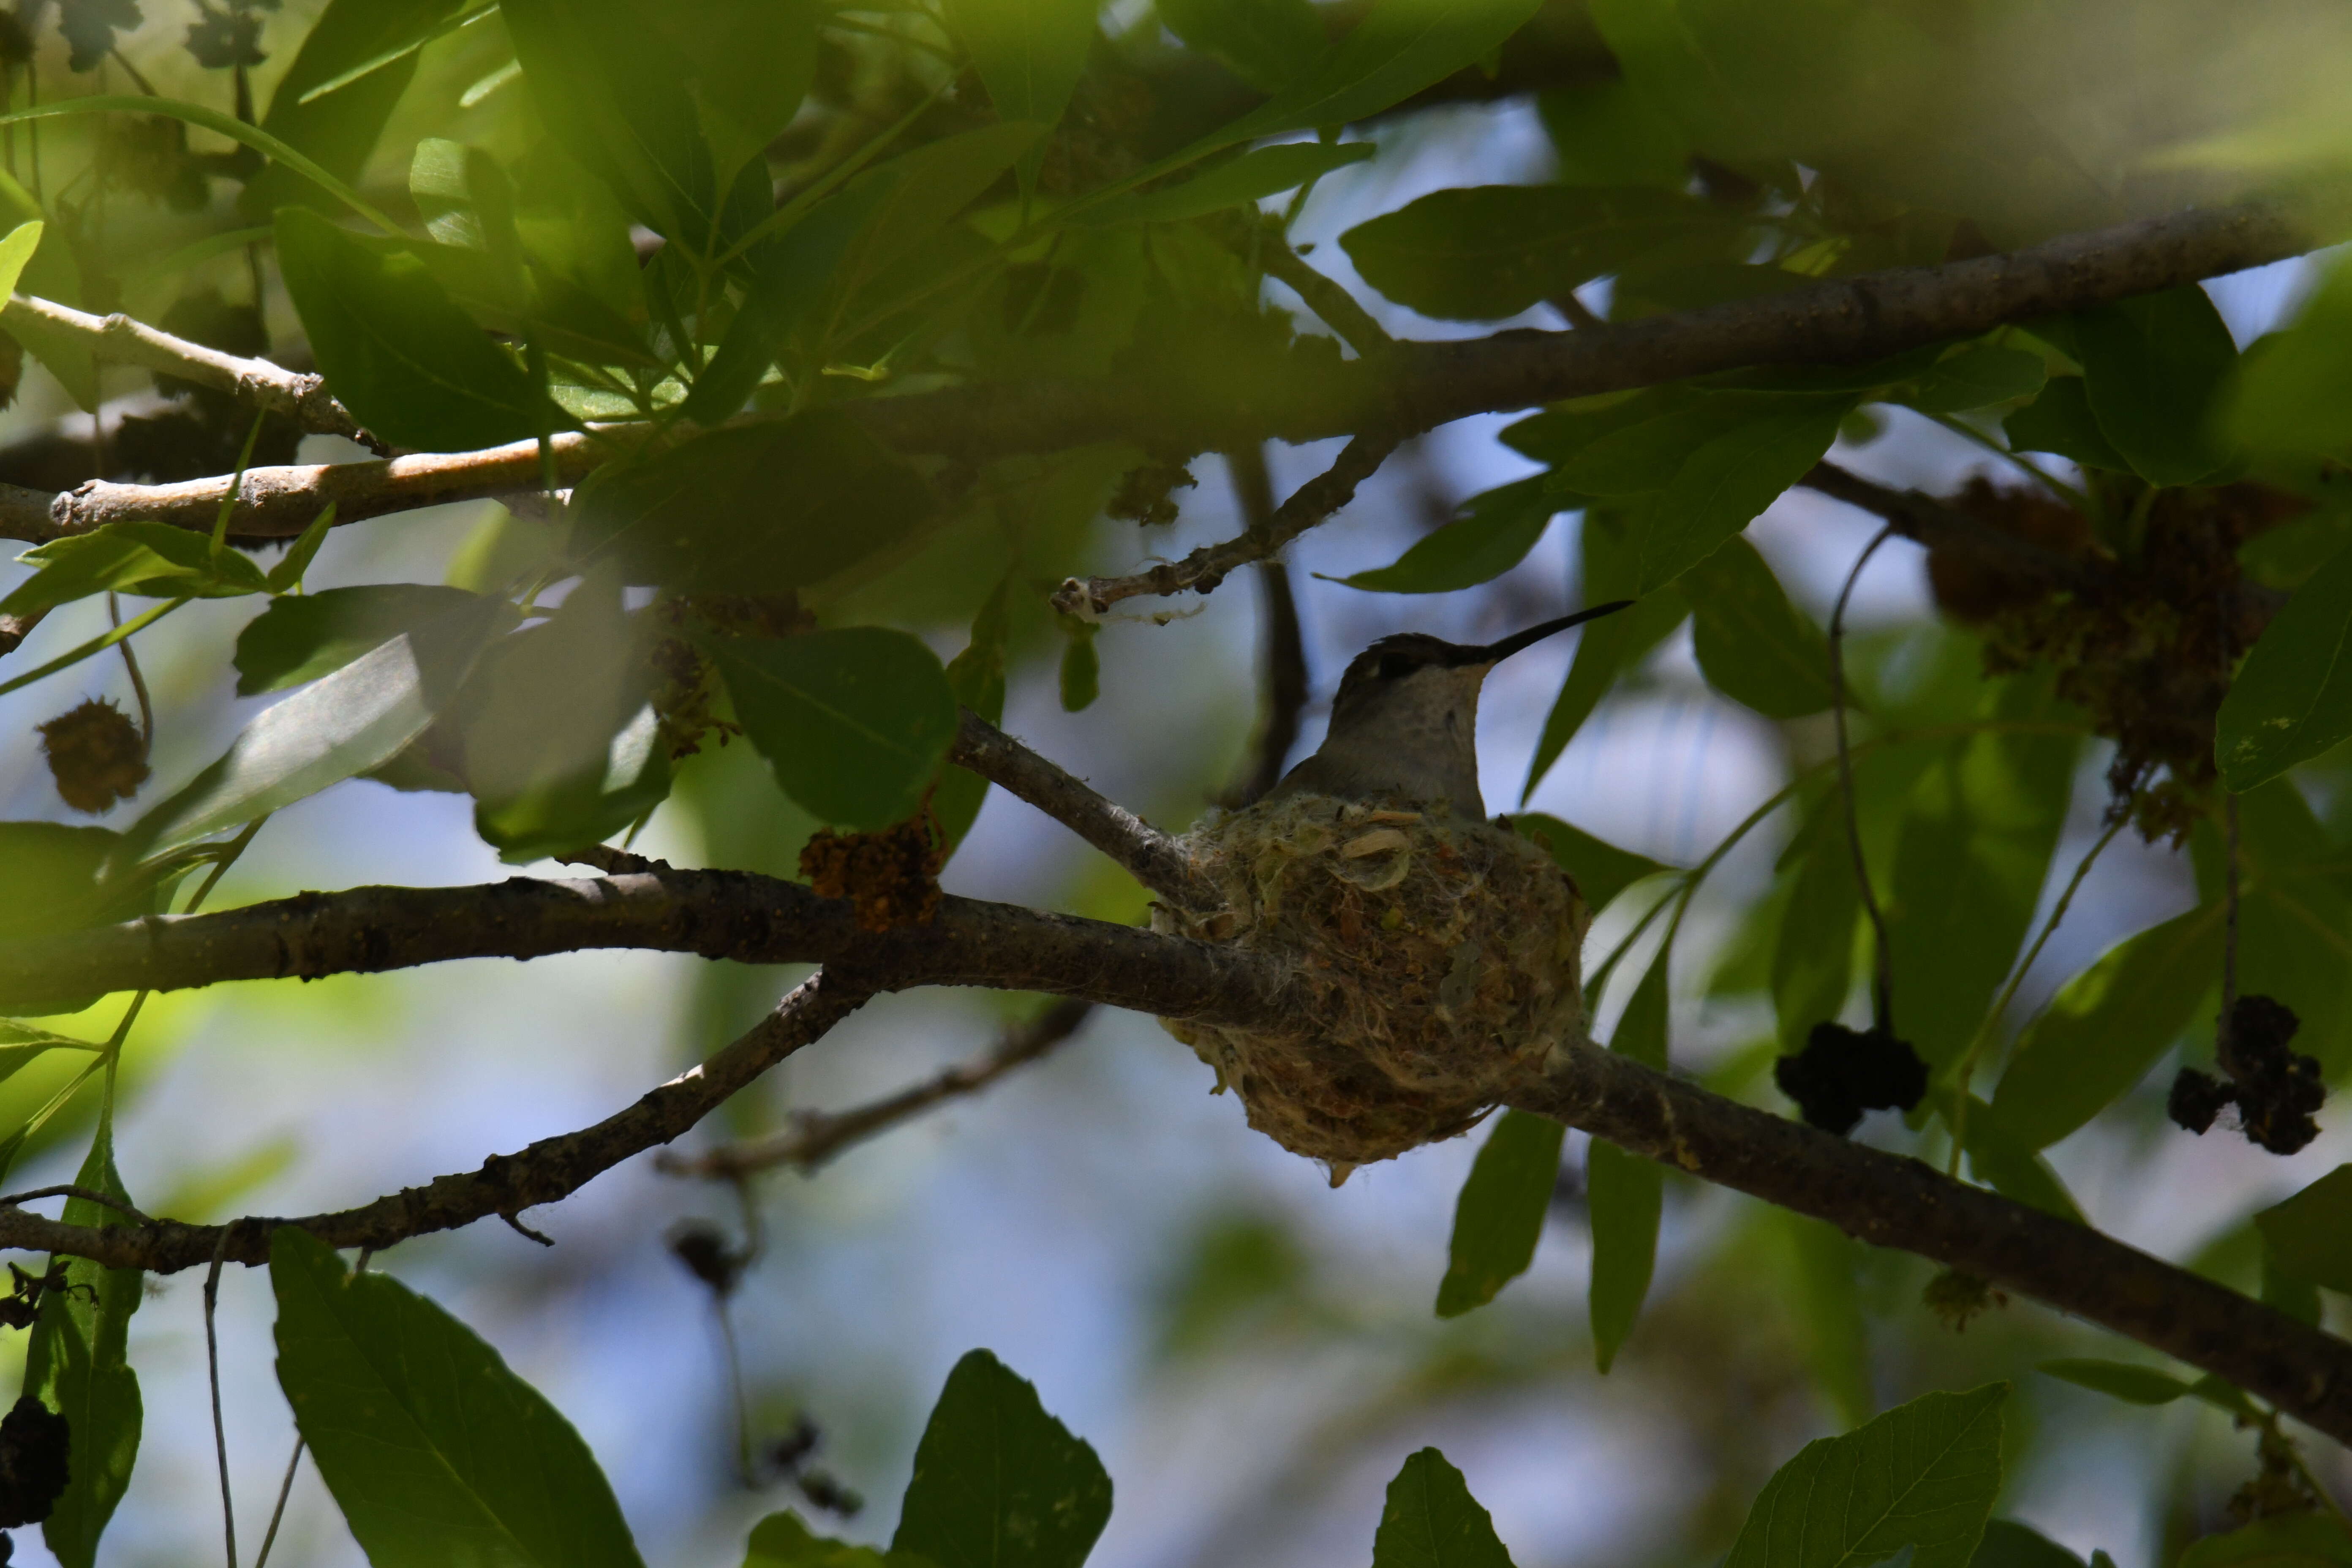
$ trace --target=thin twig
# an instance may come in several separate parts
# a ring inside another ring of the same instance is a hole
[[[211,1406],[223,1510],[226,1568],[236,1568],[237,1559],[232,1496],[222,1407],[215,1325],[217,1295],[220,1275],[235,1226],[223,1226],[204,1286],[202,1299]]]
[[[1218,543],[1197,548],[1179,562],[1164,563],[1144,573],[1120,577],[1067,578],[1053,595],[1054,605],[1065,613],[1090,620],[1125,599],[1140,595],[1167,595],[1188,590],[1205,595],[1214,590],[1234,569],[1272,557],[1295,538],[1339,511],[1400,443],[1397,437],[1385,434],[1360,434],[1350,440],[1328,470],[1299,488],[1269,517],[1266,526]]]
[[[1868,559],[1895,532],[1891,523],[1879,531],[1861,553],[1844,583],[1834,606],[1827,639],[1833,693],[1833,710],[1840,788],[1844,826],[1860,898],[1873,927],[1874,942],[1874,1020],[1877,1031],[1890,1036],[1894,1028],[1891,1007],[1891,956],[1885,921],[1872,885],[1861,840],[1847,719],[1847,692],[1843,658],[1843,617],[1853,591]]]
[[[666,1173],[738,1181],[750,1173],[788,1165],[809,1173],[852,1144],[865,1141],[945,1101],[975,1094],[1012,1070],[1045,1055],[1073,1036],[1093,1010],[1093,1003],[1065,997],[1052,1004],[1034,1018],[1008,1028],[999,1044],[982,1058],[947,1069],[927,1080],[845,1112],[798,1112],[786,1131],[764,1138],[719,1146],[698,1157],[682,1157],[665,1152],[656,1157],[656,1168]]]
[[[1256,258],[1265,274],[1289,288],[1349,347],[1365,359],[1375,359],[1394,346],[1394,340],[1347,289],[1301,259],[1285,240],[1277,223],[1267,223],[1259,237]]]
[[[150,693],[132,649],[131,638],[125,637],[115,644],[124,664],[135,696],[140,715],[142,760],[152,753],[154,727],[154,717]],[[118,594],[110,589],[107,595],[107,605],[110,625],[118,630],[121,625]]]
[[[1297,737],[1309,687],[1297,596],[1287,566],[1277,560],[1259,562],[1256,571],[1261,603],[1262,668],[1262,714],[1245,771],[1224,798],[1228,806],[1244,806],[1267,794],[1282,777],[1286,758]],[[1276,509],[1263,447],[1252,444],[1227,454],[1227,463],[1244,524],[1254,531],[1269,527]]]
[[[306,1446],[306,1440],[298,1435],[297,1442],[290,1455],[264,1538],[252,1568],[265,1568],[284,1515],[299,1465]]]
[[[0,1207],[17,1207],[26,1203],[50,1197],[61,1196],[96,1204],[124,1215],[142,1226],[152,1226],[157,1222],[131,1205],[100,1190],[72,1184],[62,1184],[0,1196]]]

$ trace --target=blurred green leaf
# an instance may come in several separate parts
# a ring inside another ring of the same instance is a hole
[[[1888,923],[1896,1033],[1910,1041],[1933,1071],[1964,1050],[2020,951],[2047,876],[2069,804],[2081,738],[2070,733],[2033,733],[2028,726],[2063,720],[2041,678],[2020,678],[1993,685],[1979,703],[1979,715],[2002,727],[1953,742],[1913,788],[1904,808],[1893,873]]]
[[[909,1552],[884,1552],[877,1549],[815,1535],[793,1511],[786,1510],[767,1516],[751,1531],[741,1568],[929,1568],[926,1559]]]
[[[957,728],[956,700],[939,661],[920,641],[902,632],[866,626],[762,642],[709,638],[701,645],[724,677],[739,719],[751,742],[769,762],[784,794],[823,821],[853,830],[873,831],[909,817],[936,776]]]
[[[2317,1328],[2325,1311],[2318,1284],[2294,1273],[2281,1262],[2266,1240],[2261,1239],[2259,1230],[2249,1226],[2260,1242],[2260,1300],[2300,1322]]]
[[[1592,1245],[1589,1307],[1597,1371],[1607,1373],[1633,1326],[1652,1279],[1663,1200],[1663,1166],[1596,1138],[1588,1150],[1587,1186]],[[1612,1037],[1611,1050],[1662,1070],[1668,1061],[1667,951],[1662,948],[1635,990]]]
[[[1741,222],[1711,204],[1668,190],[1639,186],[1603,190],[1564,185],[1489,185],[1437,191],[1343,233],[1339,242],[1363,279],[1388,298],[1426,315],[1446,320],[1489,321],[1513,316],[1666,246],[1714,237],[1728,247]]]
[[[1832,1225],[1789,1210],[1779,1213],[1794,1256],[1796,1289],[1793,1300],[1810,1365],[1833,1411],[1850,1427],[1866,1421],[1875,1408],[1870,1369],[1868,1324],[1862,1309],[1857,1279],[1862,1246]]]
[[[38,569],[0,602],[0,615],[28,616],[56,605],[114,590],[152,598],[234,597],[268,591],[265,574],[248,558],[232,550],[215,551],[206,535],[165,523],[131,521],[106,524],[87,532],[66,535],[26,552],[17,559]]]
[[[1160,0],[1159,15],[1169,29],[1191,47],[1217,57],[1254,87],[1266,93],[1276,93],[1318,65],[1328,46],[1324,26],[1311,0]]]
[[[1044,1409],[1034,1388],[983,1349],[963,1356],[951,1372],[919,1442],[890,1552],[918,1553],[941,1568],[1079,1568],[1111,1514],[1112,1483],[1091,1448]]]
[[[311,96],[312,90],[406,43],[431,36],[462,10],[467,0],[331,0],[302,36],[302,44],[275,88],[260,127],[302,153],[345,183],[357,182],[389,119],[415,73],[418,56],[409,51],[327,93]],[[279,207],[296,204],[332,210],[341,206],[340,199],[281,162],[262,169],[239,194],[237,208],[251,220],[268,222]]]
[[[2264,994],[2284,1003],[2301,1021],[2291,1048],[2316,1058],[2326,1079],[2337,1080],[2352,1063],[2352,877],[2335,838],[2292,781],[2274,780],[2239,796],[2241,877],[2239,976],[2241,994]],[[2209,905],[2224,902],[2223,870],[2226,850],[2217,823],[2200,821],[2189,840],[2201,900]]]
[[[477,601],[394,637],[259,714],[245,727],[226,753],[173,795],[153,807],[127,831],[119,856],[135,859],[253,820],[384,763],[420,734],[454,696],[508,608],[498,601]]]
[[[2161,487],[2194,484],[2221,468],[2229,455],[2214,433],[2218,399],[2236,366],[2237,350],[2227,327],[2201,287],[2189,285],[2082,311],[2074,318],[2088,401],[2104,436],[2142,477]]]
[[[2276,613],[2240,668],[2217,717],[2215,752],[2223,782],[2232,792],[2244,792],[2352,737],[2352,547],[2336,552]]]
[[[1099,0],[947,0],[946,21],[951,32],[962,42],[1001,121],[1051,126],[1060,120],[1084,68],[1087,52],[1094,37]]]
[[[1670,587],[1640,596],[1633,607],[1582,626],[1570,668],[1546,721],[1520,798],[1527,799],[1608,691],[1680,625],[1689,613],[1688,603],[1676,589]],[[1640,506],[1625,510],[1587,508],[1581,527],[1583,596],[1589,604],[1633,595],[1639,574],[1639,540],[1645,528],[1648,508]]]
[[[1573,879],[1590,910],[1603,910],[1619,892],[1642,878],[1666,868],[1659,862],[1606,842],[1556,817],[1539,813],[1520,813],[1510,818],[1511,826],[1550,854],[1557,864]]]
[[[1100,661],[1097,643],[1097,626],[1086,623],[1066,622],[1063,628],[1066,637],[1058,671],[1059,699],[1065,712],[1079,712],[1090,707],[1099,697]]]
[[[687,67],[687,79],[715,160],[715,174],[722,184],[759,155],[795,118],[815,73],[821,6],[814,0],[699,0],[697,5],[654,7],[645,13]],[[761,166],[760,184],[766,185],[766,170]]]
[[[1303,185],[1339,168],[1373,158],[1379,148],[1371,142],[1340,143],[1293,142],[1253,150],[1180,184],[1112,200],[1076,214],[1071,221],[1087,226],[1181,221],[1246,205]]]
[[[1834,1568],[1834,1564],[1871,1561],[1912,1547],[1914,1568],[1964,1568],[1977,1547],[2000,1482],[2000,1411],[2011,1386],[2000,1382],[1967,1393],[1932,1393],[1886,1413],[1849,1434],[1811,1442],[1772,1478],[1752,1508],[1729,1555],[1726,1568]]]
[[[2352,1293],[2352,1165],[2341,1165],[2285,1200],[2257,1213],[2253,1218],[2268,1254],[2287,1273],[2338,1292]]]
[[[2179,1568],[2233,1568],[2236,1564],[2253,1563],[2264,1568],[2339,1568],[2352,1562],[2352,1539],[2340,1519],[2323,1512],[2284,1514],[2268,1518],[2228,1533],[2206,1536],[2191,1542],[2179,1559]]]
[[[480,601],[480,596],[457,588],[412,584],[373,584],[277,598],[239,633],[232,662],[238,674],[236,694],[251,696],[300,685],[338,669],[389,639]]]
[[[2073,1224],[2089,1223],[2049,1163],[2029,1139],[2011,1130],[2000,1110],[1971,1094],[1964,1141],[1970,1173],[2003,1195]]]
[[[128,1487],[142,1434],[143,1410],[138,1379],[127,1361],[127,1324],[143,1299],[143,1275],[139,1269],[107,1269],[86,1259],[52,1257],[51,1265],[63,1261],[71,1289],[45,1292],[26,1347],[24,1391],[66,1415],[72,1447],[68,1486],[43,1526],[45,1541],[64,1568],[91,1568],[101,1536]],[[131,1201],[114,1163],[111,1108],[101,1111],[90,1150],[74,1183],[127,1204]],[[135,1225],[129,1216],[103,1204],[69,1197],[61,1218],[67,1225],[107,1228]]]
[[[7,332],[55,375],[80,408],[95,411],[99,398],[97,359],[88,336],[37,319],[9,323]],[[43,224],[31,256],[21,262],[12,290],[79,309],[86,307],[80,267],[68,234]],[[16,240],[26,225],[44,220],[43,205],[11,176],[0,174],[0,220],[15,224],[9,237]]]
[[[2038,395],[2048,378],[2043,356],[2020,350],[1979,344],[1941,360],[1901,392],[1900,402],[1928,414],[1951,414]]]
[[[277,230],[280,270],[323,374],[338,397],[376,435],[398,447],[432,451],[470,450],[532,437],[545,422],[570,423],[546,405],[520,363],[496,346],[453,302],[421,261],[403,251],[366,244],[304,208],[280,210]]]
[[[1412,1455],[1390,1484],[1373,1548],[1373,1568],[1512,1568],[1512,1559],[1494,1531],[1491,1517],[1471,1494],[1463,1475],[1434,1447],[1425,1447]]]
[[[1538,105],[1556,153],[1556,179],[1564,184],[1596,187],[1656,185],[1680,192],[1688,180],[1692,149],[1686,135],[1622,78],[1575,85],[1542,94]]]
[[[1457,1200],[1447,1269],[1438,1288],[1434,1310],[1439,1318],[1454,1318],[1490,1301],[1505,1284],[1526,1271],[1534,1256],[1558,1178],[1565,1125],[1530,1113],[1506,1110],[1484,1143]]]
[[[929,488],[913,469],[887,451],[846,413],[820,409],[782,420],[763,421],[698,434],[656,456],[599,469],[574,492],[572,548],[583,562],[614,561],[627,581],[688,593],[776,594],[814,584],[902,542],[936,510]]]
[[[1695,451],[1659,496],[1656,507],[1642,534],[1638,591],[1644,593],[1673,581],[1735,535],[1821,460],[1836,439],[1840,424],[1853,404],[1850,397],[1791,399],[1787,412],[1769,415],[1708,440]]]
[[[264,573],[264,585],[271,595],[282,595],[300,589],[309,570],[335,520],[336,505],[331,500],[287,549],[284,554]]]
[[[499,10],[541,123],[570,155],[603,179],[632,217],[698,256],[709,252],[719,234],[719,179],[687,83],[691,68],[663,36],[649,27],[646,12],[626,0],[503,0]]]
[[[1771,568],[1746,539],[1734,537],[1686,573],[1680,586],[1692,606],[1695,651],[1707,680],[1719,691],[1769,717],[1787,719],[1822,711],[1832,703],[1825,634],[1793,606]]]
[[[2084,1568],[2081,1559],[2027,1526],[2011,1520],[1996,1519],[1989,1521],[1969,1568]]]
[[[352,1533],[375,1568],[437,1568],[457,1562],[509,1568],[642,1568],[626,1522],[591,1453],[559,1411],[508,1368],[494,1350],[442,1309],[380,1272],[350,1272],[334,1252],[294,1226],[272,1232],[270,1274],[277,1304],[278,1373],[299,1430]]]
[[[43,822],[0,822],[0,941],[42,936],[152,912],[152,887],[137,883],[101,882],[100,874],[116,857],[122,836],[107,828]],[[42,1012],[79,1010],[75,1008],[43,1008]]]
[[[1483,584],[1518,564],[1540,539],[1553,516],[1573,504],[1571,499],[1549,492],[1543,476],[1533,476],[1469,498],[1458,510],[1464,514],[1417,541],[1393,563],[1336,580],[1365,591],[1415,594],[1450,592]]]
[[[2037,1369],[2045,1374],[2137,1405],[2152,1406],[2166,1405],[2192,1392],[2189,1383],[2151,1367],[2092,1358],[2064,1358],[2040,1363]]]
[[[40,245],[47,226],[40,220],[33,219],[19,223],[0,240],[0,300],[16,292],[18,281]]]
[[[946,665],[946,677],[958,704],[993,724],[1002,721],[1006,691],[1011,598],[1015,578],[1008,573],[996,586],[975,616],[965,648]],[[988,780],[951,764],[942,776],[932,796],[932,813],[950,855],[975,821],[989,788]]]
[[[2083,376],[2058,376],[2050,378],[2034,402],[2005,416],[2002,426],[2013,451],[2054,453],[2087,467],[2119,472],[2131,472],[2131,466],[2103,432],[2092,410]]]
[[[2071,1134],[2139,1081],[2193,1023],[2196,1009],[2217,982],[2225,931],[2222,908],[2209,904],[2118,943],[2066,985],[2021,1035],[1992,1101],[2002,1128],[2028,1150],[2040,1150]]]
[[[1207,140],[1212,146],[1228,145],[1285,131],[1340,125],[1372,116],[1486,58],[1538,11],[1541,0],[1374,0],[1364,16],[1320,61],[1260,108],[1223,128]]]
[[[2352,364],[2342,350],[2352,330],[2352,267],[2339,261],[2331,268],[2287,331],[2263,339],[2249,350],[2227,404],[2224,426],[2228,437],[2238,445],[2266,450],[2336,454],[2352,447]]]

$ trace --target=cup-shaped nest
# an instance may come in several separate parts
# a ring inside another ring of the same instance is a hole
[[[1154,929],[1234,945],[1288,967],[1310,1002],[1298,1021],[1263,1030],[1163,1020],[1243,1101],[1249,1123],[1293,1152],[1330,1163],[1335,1185],[1351,1168],[1465,1131],[1556,1045],[1584,1037],[1578,961],[1591,915],[1573,880],[1540,848],[1503,826],[1307,795],[1214,816],[1182,839],[1197,875],[1221,893],[1223,908],[1207,914],[1160,908]]]

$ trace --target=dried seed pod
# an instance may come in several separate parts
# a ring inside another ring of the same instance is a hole
[[[1253,1029],[1163,1020],[1242,1100],[1250,1124],[1294,1152],[1328,1163],[1336,1184],[1355,1167],[1467,1131],[1554,1047],[1585,1037],[1578,965],[1590,912],[1573,882],[1543,850],[1502,826],[1445,815],[1392,811],[1310,794],[1215,816],[1181,840],[1196,874],[1223,894],[1224,908],[1213,911],[1156,910],[1154,928],[1238,946],[1289,967],[1312,998],[1312,1026]]]
[[[110,700],[92,699],[38,726],[44,752],[60,796],[75,809],[94,815],[105,812],[121,800],[129,800],[150,775],[145,745],[137,725]]]

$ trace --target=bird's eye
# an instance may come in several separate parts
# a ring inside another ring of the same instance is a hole
[[[1387,653],[1381,657],[1378,668],[1380,677],[1386,681],[1401,679],[1412,672],[1415,667],[1414,661],[1406,656],[1399,653]]]

